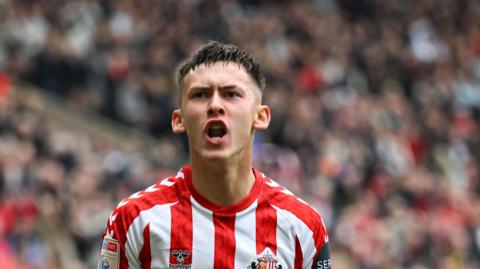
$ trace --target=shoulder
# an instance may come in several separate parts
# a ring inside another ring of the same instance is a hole
[[[317,210],[293,193],[270,178],[264,176],[264,185],[263,194],[270,205],[276,209],[279,215],[283,217],[298,233],[301,230],[307,230],[313,233],[316,237],[323,238],[326,242],[328,239],[326,229],[321,216]]]
[[[168,208],[187,195],[183,180],[179,172],[176,176],[163,179],[158,182],[123,199],[118,204],[113,210],[109,219],[109,224],[124,224],[121,226],[127,226],[142,213],[154,208]]]
[[[302,219],[314,221],[316,220],[320,220],[321,217],[317,210],[286,188],[280,185],[276,182],[268,177],[264,177],[264,188],[263,192],[266,197],[271,205],[278,208],[292,213],[301,216]]]

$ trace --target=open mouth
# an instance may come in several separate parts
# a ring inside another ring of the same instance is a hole
[[[207,133],[209,137],[210,138],[214,141],[217,141],[221,139],[227,132],[227,130],[225,124],[222,122],[213,122],[207,126]]]

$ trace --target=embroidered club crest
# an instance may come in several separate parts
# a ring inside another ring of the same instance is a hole
[[[280,264],[279,260],[269,248],[267,248],[255,258],[251,260],[251,261],[247,267],[247,269],[286,269]]]
[[[185,249],[174,249],[173,251],[172,249],[171,255],[175,258],[176,264],[171,264],[169,265],[169,269],[189,269],[191,268],[191,264],[185,264],[185,260],[190,256],[190,251]]]

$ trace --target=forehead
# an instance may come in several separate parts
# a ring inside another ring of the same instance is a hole
[[[234,85],[240,87],[253,89],[257,87],[255,82],[243,65],[233,62],[218,62],[210,64],[201,64],[187,74],[184,81],[184,89],[188,89],[195,86],[207,87],[216,85],[217,86],[230,86]]]

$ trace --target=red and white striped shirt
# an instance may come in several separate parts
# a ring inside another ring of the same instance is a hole
[[[315,266],[315,260],[320,251],[328,242],[327,232],[320,216],[315,210],[284,188],[254,169],[255,182],[248,196],[237,204],[230,206],[219,206],[207,200],[194,189],[191,180],[191,168],[187,166],[180,170],[176,176],[164,180],[121,201],[109,218],[103,241],[99,265],[100,269],[133,268],[197,268],[203,269],[212,268],[218,269],[296,268],[330,268]]]

